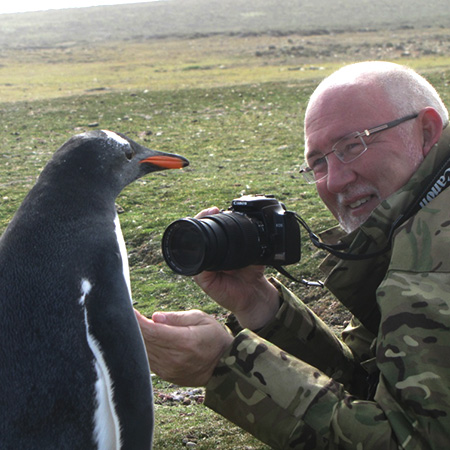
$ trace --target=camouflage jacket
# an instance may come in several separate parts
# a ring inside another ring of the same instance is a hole
[[[275,449],[334,449],[383,450],[394,449],[421,450],[450,448],[450,189],[442,189],[450,180],[450,168],[437,180],[431,180],[432,175],[450,162],[450,130],[446,130],[437,148],[432,149],[418,170],[406,185],[379,205],[368,220],[356,231],[342,238],[354,254],[375,254],[370,258],[352,262],[329,256],[324,265],[328,272],[326,286],[354,314],[354,319],[340,340],[304,304],[277,281],[273,280],[280,291],[282,303],[275,319],[257,334],[249,330],[237,330],[233,344],[222,357],[206,389],[206,405],[221,414]],[[409,210],[414,199],[419,199],[421,208],[399,226],[393,234],[391,250],[375,255],[389,243],[392,224]],[[376,380],[370,393],[370,379]]]

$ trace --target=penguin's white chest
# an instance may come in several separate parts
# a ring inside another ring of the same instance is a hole
[[[99,343],[95,338],[90,331],[89,326],[87,310],[85,306],[85,302],[86,296],[90,293],[92,286],[88,279],[83,279],[81,283],[81,296],[79,302],[84,310],[84,316],[87,342],[94,357],[94,365],[97,377],[95,384],[95,399],[96,407],[93,418],[94,423],[93,436],[99,450],[119,450],[121,447],[121,436],[120,423],[117,415],[113,397],[113,383]]]
[[[131,289],[130,277],[129,270],[128,257],[126,248],[125,243],[121,229],[119,218],[117,212],[114,221],[115,231],[120,253],[122,262],[122,266],[125,282],[127,286],[130,299],[132,302]]]

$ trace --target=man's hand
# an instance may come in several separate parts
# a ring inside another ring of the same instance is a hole
[[[234,313],[242,327],[255,330],[264,326],[274,317],[279,308],[279,294],[276,288],[268,281],[264,275],[264,266],[250,266],[239,270],[212,272],[205,271],[194,277],[195,282],[214,300],[220,305]]]
[[[154,313],[151,320],[135,311],[145,343],[151,370],[163,379],[181,386],[205,386],[209,380],[221,356],[233,340],[232,336],[212,317],[198,310],[176,312]]]
[[[254,330],[262,327],[274,317],[279,308],[279,294],[276,288],[268,281],[264,275],[265,266],[250,266],[242,269],[227,271],[219,271],[213,272],[205,271],[195,276],[194,280],[204,291],[208,295],[220,305],[234,313],[242,327]],[[197,218],[219,213],[219,209],[215,207],[201,211],[196,217]]]

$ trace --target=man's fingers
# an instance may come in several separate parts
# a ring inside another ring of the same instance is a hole
[[[149,342],[157,342],[160,347],[170,348],[174,342],[183,342],[192,335],[186,327],[192,327],[210,323],[215,320],[203,312],[198,310],[190,310],[192,311],[170,312],[157,312],[153,314],[152,319],[149,319],[136,311],[136,316],[145,340]]]
[[[136,316],[140,326],[146,347],[151,369],[163,379],[180,385],[199,386],[206,385],[221,355],[230,344],[233,338],[214,318],[199,310],[176,312],[158,312],[153,314],[153,320],[147,318],[136,311]]]
[[[220,212],[219,208],[215,207],[211,207],[203,210],[194,217],[197,219],[209,215],[213,215],[218,213]]]
[[[164,324],[172,326],[182,327],[200,325],[208,322],[212,319],[205,313],[199,310],[190,310],[188,311],[166,312],[156,312],[152,315],[152,319],[155,323]]]
[[[176,327],[168,326],[164,323],[158,323],[144,316],[137,311],[135,313],[145,341],[148,343],[157,343],[159,347],[164,348],[169,348],[173,342],[180,338],[179,334],[184,329],[180,328],[179,331]]]

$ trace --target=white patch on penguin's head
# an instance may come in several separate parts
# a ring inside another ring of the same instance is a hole
[[[108,138],[113,140],[117,142],[119,144],[123,146],[130,146],[130,144],[127,140],[120,136],[116,133],[108,130],[102,130],[102,132],[106,134]]]

